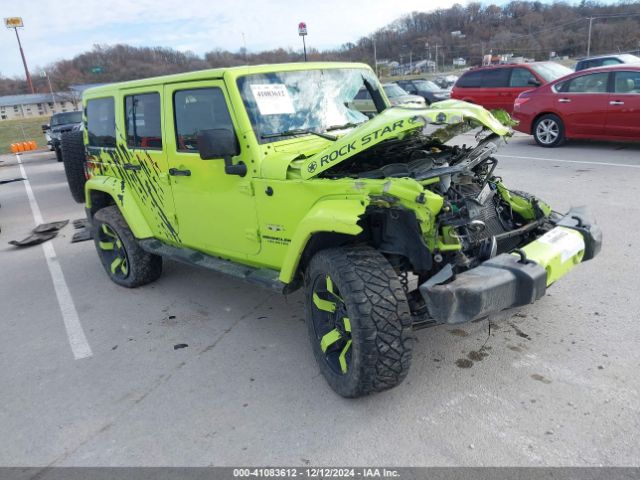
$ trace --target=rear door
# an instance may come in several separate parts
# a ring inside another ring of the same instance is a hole
[[[562,83],[555,98],[555,108],[562,118],[568,135],[593,136],[602,136],[605,124],[605,118],[609,108],[609,94],[608,90],[609,72],[599,72],[595,73],[588,73],[573,78]]]
[[[511,68],[505,67],[503,68],[492,68],[483,71],[481,84],[482,88],[481,94],[482,98],[481,105],[488,109],[503,109],[509,112],[513,111],[513,100],[510,101],[511,96],[508,92],[509,88],[509,83]]]
[[[615,137],[640,139],[640,70],[622,70],[613,72],[612,92],[609,98],[609,109],[606,118],[606,122],[605,131],[608,136]]]

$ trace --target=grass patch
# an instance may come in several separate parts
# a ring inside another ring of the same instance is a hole
[[[32,140],[36,141],[38,148],[46,147],[46,141],[40,125],[50,122],[48,116],[33,117],[22,119],[0,121],[0,154],[10,153],[10,145],[15,142],[28,141]]]

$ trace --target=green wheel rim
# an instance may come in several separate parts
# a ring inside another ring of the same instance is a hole
[[[327,365],[337,374],[346,375],[349,371],[351,360],[352,351],[351,322],[347,313],[346,305],[340,295],[339,291],[330,276],[321,275],[317,277],[313,283],[312,298],[312,307],[311,318],[315,335]]]
[[[123,244],[117,233],[108,224],[104,223],[99,227],[97,243],[101,254],[112,276],[124,279],[129,275],[129,262],[127,254]]]

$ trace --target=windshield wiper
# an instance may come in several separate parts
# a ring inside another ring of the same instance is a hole
[[[361,124],[366,122],[358,123],[350,123],[352,122],[341,125],[335,125],[328,127],[325,131],[341,130],[342,129],[357,127],[361,125]]]
[[[261,139],[271,138],[300,135],[312,134],[328,140],[334,141],[338,139],[335,136],[319,132],[309,129],[295,129],[279,132],[269,133],[261,135]]]

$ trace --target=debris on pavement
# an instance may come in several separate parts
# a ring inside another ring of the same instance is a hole
[[[174,345],[174,350],[180,349],[188,347],[188,344],[182,343]]]
[[[92,239],[91,230],[88,223],[87,219],[77,219],[72,222],[74,228],[79,231],[74,233],[70,243],[74,243],[91,240]]]
[[[51,231],[56,230],[56,231],[61,229],[68,224],[69,220],[65,220],[61,221],[47,223],[44,223],[37,226],[33,230],[34,233],[43,233]]]
[[[5,184],[11,183],[14,182],[27,180],[24,178],[14,178],[12,179],[0,180],[0,185]]]
[[[17,247],[24,247],[36,245],[52,239],[57,236],[59,230],[53,230],[48,232],[38,233],[33,233],[27,237],[22,240],[18,241],[14,240],[8,242],[8,243]]]

